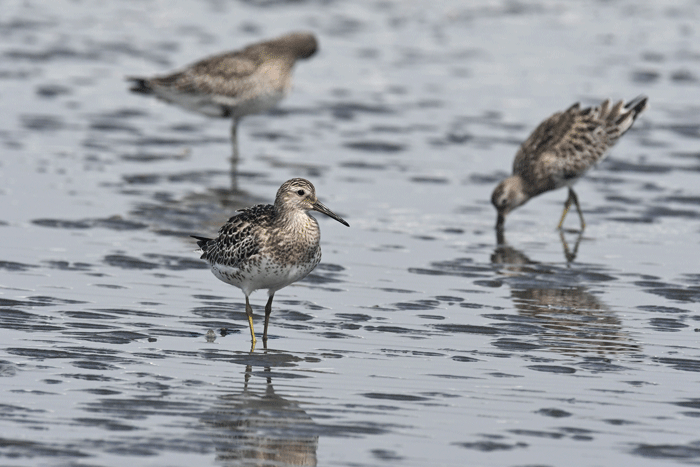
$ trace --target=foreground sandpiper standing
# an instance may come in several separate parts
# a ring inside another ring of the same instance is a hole
[[[267,289],[269,298],[265,307],[263,342],[267,343],[267,334],[272,302],[275,292],[307,276],[321,261],[320,230],[316,219],[307,213],[310,209],[320,212],[349,227],[348,223],[317,200],[314,186],[307,179],[295,178],[284,183],[277,192],[274,205],[258,205],[240,210],[241,213],[231,218],[220,228],[218,237],[214,239],[194,236],[203,253],[201,258],[208,262],[214,275],[222,281],[240,288],[245,295],[247,316],[254,349],[256,341],[253,325],[253,315],[248,296],[257,289]]]
[[[605,157],[607,152],[632,125],[639,114],[647,108],[647,96],[640,96],[626,104],[621,100],[612,106],[609,98],[598,106],[581,109],[578,102],[565,111],[556,113],[541,123],[521,146],[514,159],[512,176],[502,181],[495,189],[492,195],[492,201],[498,212],[496,229],[503,229],[506,215],[533,197],[548,191],[567,186],[569,191],[562,216],[557,228],[561,229],[565,218],[572,203],[576,206],[581,224],[581,231],[585,230],[585,223],[577,197],[571,186],[591,168]]]
[[[313,34],[306,32],[293,32],[269,41],[252,44],[241,50],[228,52],[208,57],[172,74],[150,78],[127,77],[133,84],[130,90],[137,93],[152,94],[166,101],[180,106],[186,109],[214,117],[233,118],[231,132],[234,164],[238,158],[237,127],[240,119],[246,115],[261,113],[275,106],[290,91],[293,66],[297,60],[311,57],[318,50],[318,42]]]

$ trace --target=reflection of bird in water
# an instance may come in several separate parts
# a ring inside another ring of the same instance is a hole
[[[491,258],[493,264],[506,264],[510,265],[523,264],[535,264],[530,259],[518,250],[512,247],[506,242],[504,229],[496,229],[497,243]],[[565,258],[568,263],[573,262],[576,258],[579,246],[583,236],[583,231],[579,232],[573,248],[570,248],[563,232],[559,232]]]
[[[233,118],[231,130],[234,169],[238,159],[237,128],[239,121],[244,116],[263,112],[271,108],[284,98],[291,88],[292,69],[297,60],[311,57],[318,50],[318,43],[313,34],[305,32],[295,32],[270,40],[250,45],[243,49],[215,55],[201,60],[175,73],[150,78],[132,77],[126,78],[134,83],[130,91],[146,94],[152,94],[168,102],[205,115],[214,117]]]
[[[607,152],[626,131],[631,127],[638,115],[646,109],[647,101],[646,96],[641,96],[626,104],[622,100],[613,105],[608,98],[599,106],[581,109],[578,102],[565,111],[556,113],[542,122],[521,146],[516,154],[513,165],[513,175],[499,183],[492,195],[492,201],[498,212],[496,228],[503,229],[506,215],[533,197],[548,191],[566,186],[570,189],[563,213],[557,228],[561,228],[572,202],[575,206],[580,217],[581,231],[586,227],[577,197],[571,186],[590,169],[604,158]]]
[[[321,261],[320,230],[316,219],[308,214],[309,209],[321,212],[349,227],[348,223],[317,200],[314,186],[305,179],[296,178],[287,181],[278,189],[274,205],[258,205],[242,210],[240,214],[233,217],[220,229],[218,237],[214,239],[194,236],[203,253],[201,257],[209,263],[215,276],[225,282],[240,288],[245,296],[247,314],[253,349],[256,341],[253,325],[253,315],[248,296],[257,289],[268,289],[269,298],[265,307],[263,343],[267,343],[267,334],[272,301],[276,291],[306,277]]]
[[[527,272],[529,266],[537,263],[533,261],[526,255],[519,250],[511,246],[506,242],[503,230],[497,230],[497,242],[494,251],[491,256],[491,260],[492,264],[500,264],[505,265],[508,270],[520,273],[521,272]]]
[[[226,465],[285,466],[317,466],[318,429],[311,417],[295,402],[286,399],[276,394],[269,375],[266,379],[266,386],[264,392],[256,391],[249,387],[251,367],[247,365],[244,390],[238,393],[231,393],[221,396],[213,410],[206,414],[202,421],[213,430],[212,436],[217,452],[216,462]],[[270,368],[265,368],[266,373],[270,373]]]
[[[622,323],[614,312],[599,300],[598,296],[590,292],[587,287],[580,285],[571,285],[571,281],[566,278],[571,275],[571,270],[535,262],[522,252],[506,244],[502,236],[491,258],[492,264],[502,264],[510,277],[508,281],[511,288],[511,297],[519,314],[528,318],[528,324],[538,325],[544,329],[537,336],[546,348],[566,354],[576,355],[583,352],[594,352],[602,354],[617,353],[627,353],[639,351],[639,345],[633,342],[622,327]]]
[[[617,315],[612,311],[584,286],[564,287],[559,286],[548,288],[529,287],[521,289],[513,287],[511,293],[514,304],[519,314],[533,319],[545,329],[539,336],[540,341],[549,349],[562,353],[576,355],[586,351],[602,354],[638,352],[640,348],[623,329],[623,325]]]

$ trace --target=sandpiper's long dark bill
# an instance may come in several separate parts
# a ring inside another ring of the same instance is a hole
[[[131,91],[146,94],[152,94],[168,102],[199,113],[214,117],[232,118],[232,141],[235,160],[238,154],[236,131],[239,120],[246,115],[261,113],[271,108],[287,95],[291,87],[293,67],[297,60],[309,58],[318,51],[318,43],[314,35],[308,32],[293,32],[274,39],[249,45],[243,49],[223,53],[205,58],[171,74],[147,78],[141,77],[127,77],[132,83]]]
[[[263,343],[267,343],[267,334],[272,302],[276,291],[306,277],[321,260],[320,231],[317,220],[308,213],[312,210],[320,212],[349,227],[347,222],[324,205],[318,200],[313,183],[301,178],[294,178],[284,183],[277,192],[274,205],[258,205],[240,210],[240,214],[232,217],[220,228],[218,237],[212,239],[194,236],[202,252],[201,258],[208,262],[214,275],[221,280],[242,289],[246,300],[246,310],[253,347],[256,341],[253,325],[253,315],[248,296],[257,289],[267,289],[269,297],[265,309]]]
[[[581,109],[578,102],[565,111],[556,113],[541,123],[520,147],[513,162],[513,175],[499,183],[492,195],[492,202],[498,212],[496,228],[500,230],[504,228],[505,218],[512,211],[539,194],[566,186],[570,190],[557,228],[561,228],[572,203],[575,205],[580,219],[581,231],[585,230],[585,223],[578,199],[572,187],[577,180],[606,156],[608,151],[625,132],[629,130],[636,119],[647,107],[647,96],[640,96],[626,104],[621,100],[612,106],[609,98],[597,106]]]
[[[344,225],[349,227],[349,224],[343,219],[339,216],[333,212],[319,201],[317,200],[314,204],[313,202],[311,209],[324,214],[334,219]]]

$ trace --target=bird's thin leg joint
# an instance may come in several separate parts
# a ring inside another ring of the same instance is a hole
[[[232,152],[231,162],[232,164],[232,172],[236,172],[236,166],[238,162],[239,158],[239,151],[237,137],[237,127],[240,119],[234,117],[232,120],[231,130]]]
[[[256,340],[253,324],[253,315],[252,308],[250,305],[248,296],[246,296],[246,313],[249,325],[251,336],[251,341],[254,347]]]
[[[585,223],[581,208],[580,207],[579,202],[577,196],[574,191],[570,187],[570,197],[572,198],[575,205],[580,219],[581,226],[581,230],[582,232],[585,228]]]
[[[265,316],[264,327],[263,342],[266,343],[268,339],[267,335],[269,320],[271,312],[271,307],[274,295],[273,293],[272,295],[270,295],[265,307]]]
[[[577,210],[580,219],[581,225],[581,231],[585,230],[585,223],[581,209],[578,200],[577,196],[574,191],[570,186],[569,189],[569,195],[565,203],[563,212],[559,223],[556,229],[561,229],[563,225],[564,220],[573,202]]]

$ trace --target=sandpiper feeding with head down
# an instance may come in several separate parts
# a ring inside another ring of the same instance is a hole
[[[208,262],[214,275],[222,281],[240,288],[245,295],[247,316],[254,348],[256,340],[253,325],[253,315],[248,296],[255,290],[267,288],[269,297],[265,309],[263,342],[266,343],[271,306],[275,292],[307,276],[321,261],[320,230],[316,219],[307,213],[311,210],[320,211],[348,227],[348,223],[317,200],[314,186],[307,179],[295,178],[283,183],[278,191],[273,205],[258,205],[240,210],[240,214],[230,218],[220,229],[216,239],[193,236],[204,254],[200,257]]]
[[[237,126],[242,116],[263,112],[271,108],[286,96],[291,86],[292,67],[297,60],[311,57],[319,49],[315,35],[307,32],[295,32],[268,41],[252,44],[241,50],[223,53],[203,59],[175,73],[149,78],[127,77],[133,84],[131,91],[147,94],[153,94],[166,101],[190,110],[214,117],[233,118],[231,132],[234,162],[238,159]]]
[[[640,96],[626,104],[622,100],[613,105],[608,98],[598,106],[581,109],[578,102],[565,111],[556,113],[541,123],[521,146],[514,159],[512,176],[502,181],[495,189],[492,195],[492,201],[498,212],[496,229],[503,229],[506,215],[533,197],[548,191],[567,186],[569,191],[562,216],[557,228],[561,229],[565,218],[572,203],[576,206],[579,216],[582,230],[586,227],[577,197],[572,187],[575,182],[591,168],[605,157],[607,152],[632,125],[639,114],[647,108],[647,96]]]

